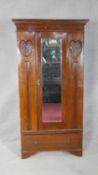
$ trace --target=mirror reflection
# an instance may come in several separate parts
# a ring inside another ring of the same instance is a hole
[[[60,38],[54,39],[56,38],[45,38],[47,39],[42,39],[41,43],[42,45],[42,110],[43,122],[57,122],[61,121],[61,87],[62,75],[61,71],[62,65],[62,52],[61,54],[62,46],[62,41]]]

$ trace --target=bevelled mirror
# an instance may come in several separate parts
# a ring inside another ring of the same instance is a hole
[[[60,38],[45,38],[41,40],[42,53],[41,57],[42,63],[42,114],[43,122],[57,122],[61,121],[62,118],[61,113],[61,102],[62,100],[61,95],[62,69],[62,39]]]

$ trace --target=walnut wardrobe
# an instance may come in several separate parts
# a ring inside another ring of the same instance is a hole
[[[18,66],[19,78],[20,109],[21,133],[21,150],[22,158],[25,158],[39,151],[50,150],[65,150],[70,152],[81,157],[82,153],[82,147],[83,125],[83,58],[84,36],[84,27],[88,20],[87,19],[75,20],[41,19],[12,19],[16,26],[17,40]]]

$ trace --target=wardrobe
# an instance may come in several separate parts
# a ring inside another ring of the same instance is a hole
[[[19,81],[20,112],[21,141],[21,154],[23,159],[40,151],[50,151],[57,150],[68,151],[78,156],[82,156],[83,144],[83,89],[84,85],[83,81],[84,77],[83,63],[84,33],[85,32],[84,27],[88,20],[86,19],[71,19],[12,19],[16,26],[17,44],[18,73]]]

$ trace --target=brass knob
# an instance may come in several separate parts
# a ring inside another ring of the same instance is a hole
[[[71,138],[67,138],[67,142],[66,140],[67,144],[71,144]]]
[[[32,144],[37,145],[38,143],[35,139],[32,143]]]
[[[37,80],[37,84],[39,87],[40,83],[40,80]]]
[[[43,27],[46,29],[47,29],[47,26]]]

